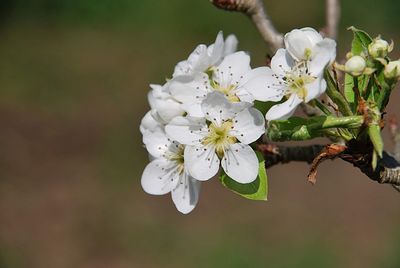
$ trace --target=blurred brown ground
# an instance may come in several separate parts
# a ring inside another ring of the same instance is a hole
[[[198,42],[210,43],[219,29],[238,34],[241,49],[251,50],[254,66],[262,65],[265,48],[251,24],[242,16],[215,10],[207,1],[195,1],[200,10],[193,21],[189,15],[175,18],[191,6],[187,2],[175,0],[172,5],[180,10],[165,9],[166,15],[151,23],[151,4],[143,4],[140,27],[105,27],[101,24],[54,23],[50,20],[15,19],[2,25],[0,37],[0,267],[60,268],[129,267],[400,267],[399,194],[390,188],[370,181],[357,170],[340,160],[325,162],[319,170],[317,186],[306,184],[307,165],[299,163],[274,167],[268,171],[270,193],[268,202],[255,202],[242,199],[225,189],[215,180],[203,184],[200,201],[196,209],[189,215],[183,216],[176,211],[169,196],[156,197],[145,194],[140,187],[140,175],[148,160],[138,130],[140,120],[148,108],[146,98],[149,83],[160,83],[171,74],[174,64],[185,57]],[[265,1],[282,32],[303,25],[322,26],[323,8],[318,0],[293,10],[296,1],[286,0],[279,4]],[[349,16],[348,9],[355,8],[358,2],[345,4],[344,23],[360,24],[365,27],[371,26],[374,35],[381,26],[396,42],[400,36],[388,20],[365,23]],[[389,114],[399,114],[397,103],[400,97],[398,90],[391,101]],[[341,29],[341,42],[349,41],[350,34],[345,31]],[[342,43],[340,47],[343,54],[349,43]],[[308,11],[312,16],[296,16]],[[387,136],[386,148],[392,146]],[[370,6],[364,6],[364,12],[370,11]],[[386,1],[385,5],[396,5],[390,1]],[[160,9],[168,4],[158,3]],[[209,19],[198,20],[203,16]]]

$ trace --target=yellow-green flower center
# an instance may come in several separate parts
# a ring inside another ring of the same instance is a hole
[[[299,98],[304,100],[307,96],[308,92],[306,86],[308,84],[312,83],[315,79],[315,78],[309,75],[290,75],[286,77],[288,78],[287,79],[289,90],[288,94],[296,94]]]
[[[212,122],[209,126],[209,134],[203,139],[202,144],[206,146],[211,145],[215,147],[216,152],[218,156],[222,158],[223,157],[225,148],[231,144],[237,143],[237,139],[233,136],[230,135],[230,131],[232,128],[233,124],[231,121],[227,121],[218,126],[213,123]]]
[[[175,152],[171,152],[167,157],[167,159],[176,163],[179,174],[180,174],[183,172],[184,168],[184,146],[180,144],[181,145],[175,145],[177,146],[177,150]]]
[[[214,81],[212,81],[211,84],[214,90],[220,92],[225,95],[227,99],[231,102],[239,102],[240,100],[236,95],[235,91],[236,87],[235,85],[221,86],[218,82]]]

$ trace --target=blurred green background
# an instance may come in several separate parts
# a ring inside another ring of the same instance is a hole
[[[184,216],[176,211],[169,196],[156,197],[145,194],[140,188],[140,175],[148,160],[138,129],[141,118],[148,109],[146,97],[149,83],[162,83],[172,72],[175,64],[186,57],[198,43],[212,43],[219,30],[238,35],[241,49],[251,52],[253,66],[260,66],[265,62],[266,48],[249,20],[244,15],[217,10],[206,0],[171,0],[167,1],[123,0],[1,0],[0,8],[0,268],[9,268],[182,267],[400,267],[400,215],[398,194],[389,187],[373,183],[349,165],[340,161],[324,163],[320,168],[318,184],[313,187],[306,183],[307,165],[300,163],[274,167],[269,170],[270,193],[268,202],[255,202],[242,199],[225,189],[215,180],[203,184],[200,202],[191,214]],[[339,44],[340,55],[344,55],[352,35],[344,29],[351,24],[400,43],[399,22],[400,2],[393,0],[349,0],[342,3],[342,16]],[[324,1],[268,0],[265,4],[278,29],[284,33],[296,27],[311,26],[320,29],[324,24]],[[400,95],[396,92],[388,113],[398,114],[398,106],[393,108]],[[399,57],[400,48],[396,45],[394,54]],[[386,148],[393,145],[387,140]]]

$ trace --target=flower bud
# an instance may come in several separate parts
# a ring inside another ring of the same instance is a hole
[[[354,56],[347,60],[347,61],[345,64],[345,71],[353,75],[354,76],[358,76],[362,74],[366,67],[366,62],[364,58],[360,56]]]
[[[368,47],[368,51],[371,57],[374,58],[382,58],[386,57],[389,51],[389,46],[388,42],[382,39],[376,39],[371,43],[370,43]]]
[[[392,61],[388,63],[385,67],[384,72],[384,76],[388,79],[399,79],[400,77],[400,60],[396,60],[398,61]]]

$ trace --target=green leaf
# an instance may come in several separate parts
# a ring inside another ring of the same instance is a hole
[[[231,178],[223,171],[220,177],[220,180],[223,185],[235,193],[240,195],[248,199],[255,200],[267,200],[268,190],[268,182],[265,165],[265,162],[261,153],[260,152],[256,152],[258,158],[259,164],[259,170],[258,175],[256,180],[251,183],[246,184],[242,184],[237,182]]]
[[[381,134],[381,129],[379,125],[375,124],[372,124],[368,126],[368,134],[372,143],[374,147],[375,152],[379,155],[378,156],[382,158],[383,149],[384,145],[383,140]]]
[[[369,35],[369,34],[352,26],[347,29],[353,31],[353,35],[354,35],[352,43],[352,47],[351,51],[353,55],[359,55],[364,52],[367,52],[368,48],[368,46],[373,40]]]

